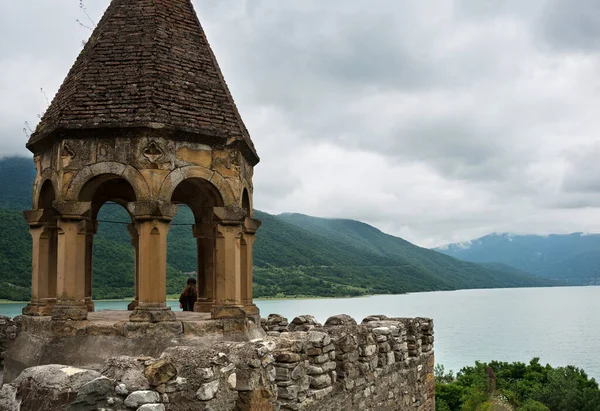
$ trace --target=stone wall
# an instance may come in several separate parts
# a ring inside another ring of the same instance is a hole
[[[2,372],[4,365],[4,357],[10,343],[16,339],[17,333],[18,328],[20,323],[20,317],[15,317],[14,321],[12,318],[0,315],[0,373]]]
[[[10,384],[5,384],[0,393],[0,408],[8,410],[50,410],[67,408],[74,411],[91,409],[176,411],[193,410],[301,410],[305,411],[338,410],[392,410],[435,411],[433,371],[433,322],[425,318],[388,318],[384,316],[369,316],[359,326],[354,319],[344,315],[332,317],[322,326],[312,316],[300,316],[289,322],[281,316],[271,315],[261,323],[269,336],[249,342],[216,342],[205,347],[173,347],[165,350],[159,358],[145,357],[119,357],[108,359],[100,371],[79,370],[72,367],[51,365],[29,368]]]

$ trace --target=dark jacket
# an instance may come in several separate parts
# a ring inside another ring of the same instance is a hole
[[[195,303],[197,299],[197,294],[195,289],[195,285],[192,287],[186,287],[183,292],[180,296],[179,301],[184,311],[193,311]]]

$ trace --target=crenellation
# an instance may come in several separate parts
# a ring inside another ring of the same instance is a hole
[[[323,326],[306,331],[290,331],[285,317],[273,313],[261,322],[266,331],[277,327],[277,336],[271,335],[247,342],[235,342],[224,339],[214,339],[208,344],[184,346],[184,340],[177,340],[176,345],[151,356],[122,356],[109,358],[86,379],[82,379],[73,396],[51,404],[45,409],[52,410],[69,404],[95,404],[107,410],[117,410],[121,406],[151,404],[159,405],[167,411],[200,410],[279,410],[316,411],[337,409],[434,411],[435,407],[433,336],[433,321],[426,318],[367,318],[359,325],[350,317],[330,318]],[[98,329],[82,328],[72,321],[60,323],[43,319],[35,320],[25,317],[23,330],[29,331],[41,321],[45,326],[45,335],[82,335],[92,332],[94,336],[109,335]],[[23,392],[23,377],[16,378],[0,395],[27,392],[32,405],[39,397],[38,392],[47,392],[47,367],[58,367],[49,365],[25,370],[24,375],[35,376],[41,387],[30,386]],[[164,333],[165,323],[131,323],[124,328],[131,329],[128,338],[152,339],[161,336],[173,342],[185,331],[173,328],[171,336]],[[8,319],[0,323],[0,336],[8,335],[16,329]],[[416,343],[417,337],[428,341],[415,356],[406,342]],[[295,323],[306,324],[309,316],[298,316],[304,320]]]

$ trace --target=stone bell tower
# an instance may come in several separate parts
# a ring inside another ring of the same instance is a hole
[[[166,304],[166,271],[167,233],[178,204],[188,205],[196,218],[192,231],[197,240],[199,298],[194,311],[210,312],[213,319],[258,316],[258,310],[252,301],[252,247],[260,222],[252,218],[253,170],[259,158],[210,47],[190,0],[113,0],[73,66],[27,145],[34,155],[37,173],[33,189],[33,208],[25,213],[33,240],[32,300],[23,313],[30,316],[51,316],[56,320],[83,320],[94,307],[92,299],[92,245],[98,225],[96,217],[103,204],[109,201],[122,205],[130,215],[129,231],[135,250],[135,300],[130,305],[130,322],[174,320],[174,314]]]

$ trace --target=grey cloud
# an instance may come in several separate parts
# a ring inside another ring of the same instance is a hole
[[[600,50],[600,3],[595,0],[548,0],[545,5],[543,14],[540,19],[540,25],[539,29],[543,39],[551,46],[561,50],[581,52]]]
[[[567,155],[569,162],[560,190],[571,195],[579,193],[587,197],[597,194],[600,196],[600,143],[588,145],[572,149]],[[576,204],[580,200],[569,198],[569,204]],[[586,203],[583,198],[580,202],[585,205]]]
[[[494,231],[540,232],[600,230],[600,208],[594,144],[600,131],[594,108],[600,106],[600,51],[598,47],[600,10],[596,0],[440,0],[429,2],[383,0],[363,1],[196,0],[194,4],[262,160],[255,173],[255,207],[271,212],[302,212],[315,215],[361,219],[423,245],[437,245],[450,241],[465,240]],[[0,154],[26,153],[21,129],[25,120],[33,124],[46,103],[38,88],[45,87],[50,98],[68,71],[89,32],[77,26],[76,18],[85,19],[74,0],[0,0],[0,37],[14,39],[0,44]],[[90,0],[87,5],[93,18],[98,20],[108,0]]]

